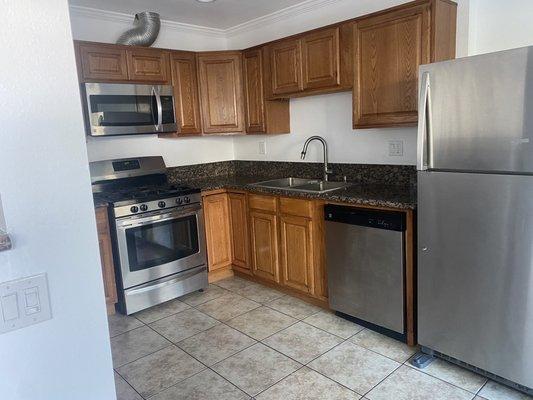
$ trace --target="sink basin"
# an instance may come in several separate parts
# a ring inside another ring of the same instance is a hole
[[[317,180],[313,179],[306,179],[302,178],[288,177],[289,178],[284,178],[266,181],[255,183],[251,185],[269,188],[285,189],[292,188],[302,185],[309,184],[309,183],[318,182]]]
[[[287,178],[284,178],[260,182],[250,185],[265,188],[280,189],[297,192],[316,193],[323,193],[332,191],[351,186],[351,184],[346,182],[337,182],[325,181],[314,179],[309,179],[291,177]]]

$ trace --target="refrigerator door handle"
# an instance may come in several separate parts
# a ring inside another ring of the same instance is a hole
[[[421,77],[421,86],[419,104],[418,129],[417,152],[417,170],[426,170],[431,167],[431,107],[430,84],[430,76],[428,72],[424,72]]]

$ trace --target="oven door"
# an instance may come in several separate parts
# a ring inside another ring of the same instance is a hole
[[[123,288],[126,289],[186,270],[206,264],[205,238],[202,209],[200,203],[166,212],[157,212],[138,216],[116,219],[116,229]]]
[[[123,84],[95,83],[85,83],[86,105],[86,119],[88,127],[88,133],[92,136],[139,134],[170,132],[176,131],[177,127],[175,119],[173,93],[172,86],[158,85]]]

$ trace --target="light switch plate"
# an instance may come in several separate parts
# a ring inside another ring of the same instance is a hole
[[[265,155],[266,153],[266,142],[264,141],[259,141],[259,154],[261,155]]]
[[[0,284],[0,334],[11,331],[42,322],[51,318],[51,311],[46,273],[34,276],[11,281]]]
[[[389,156],[403,156],[403,141],[401,140],[392,140],[388,142],[389,146]]]

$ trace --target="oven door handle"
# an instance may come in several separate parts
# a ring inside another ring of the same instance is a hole
[[[197,215],[201,208],[199,204],[183,210],[175,211],[163,214],[155,215],[150,216],[145,218],[141,218],[130,222],[125,220],[116,222],[118,228],[127,228],[145,225],[157,222],[162,222],[182,217]]]
[[[174,284],[202,272],[206,270],[206,266],[201,266],[187,271],[181,272],[178,277],[156,284],[150,283],[150,282],[142,285],[137,288],[132,289],[128,289],[128,295],[134,295],[149,291],[150,291]]]

